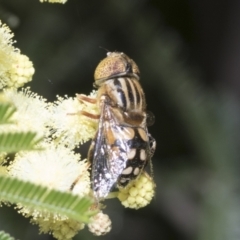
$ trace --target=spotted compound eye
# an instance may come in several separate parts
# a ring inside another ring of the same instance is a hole
[[[125,54],[124,53],[114,52],[109,52],[108,54],[107,52],[107,57],[100,62],[95,71],[94,76],[95,81],[95,85],[100,86],[103,82],[107,80],[115,77],[126,76],[133,76],[137,79],[139,79],[139,76],[140,72],[136,63]]]

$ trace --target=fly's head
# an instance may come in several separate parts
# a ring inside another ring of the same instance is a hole
[[[140,72],[138,67],[135,62],[126,55],[126,54],[118,52],[107,52],[107,57],[102,60],[97,67],[94,74],[95,84],[93,84],[97,87],[101,87],[102,83],[110,79],[123,76],[134,77],[139,80]]]

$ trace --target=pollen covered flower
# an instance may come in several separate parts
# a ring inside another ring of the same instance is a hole
[[[27,82],[31,81],[34,70],[32,63],[27,57],[21,54],[19,49],[13,47],[14,40],[12,40],[13,34],[7,26],[0,21],[0,89],[6,87],[17,88],[21,86]]]
[[[90,191],[90,179],[88,169],[88,163],[82,159],[80,162],[80,155],[61,145],[56,146],[46,143],[42,146],[47,150],[41,151],[21,152],[16,154],[16,156],[14,160],[8,168],[9,170],[9,175],[26,181],[45,186],[51,189],[59,190],[65,192],[71,191],[74,195],[84,196],[88,195]],[[19,212],[26,217],[31,217],[31,222],[39,225],[40,232],[46,233],[51,232],[56,239],[63,240],[69,240],[80,230],[84,228],[84,224],[65,216],[61,216],[58,214],[53,214],[43,210],[41,211],[37,210],[18,204],[17,208]]]
[[[125,188],[120,188],[119,191],[118,198],[121,202],[123,206],[130,208],[137,209],[144,207],[149,204],[152,199],[154,195],[155,185],[152,179],[146,174],[142,174],[129,186]]]
[[[45,99],[35,93],[31,92],[28,87],[19,91],[12,89],[4,89],[3,95],[11,102],[12,102],[17,109],[12,118],[15,124],[4,125],[0,125],[0,131],[33,131],[37,133],[38,137],[47,136],[49,135],[49,128],[47,127],[50,120],[50,114],[47,108],[47,104]]]
[[[109,232],[110,232],[111,228],[111,221],[108,215],[101,212],[98,213],[89,220],[91,221],[88,225],[89,231],[93,233],[94,235],[99,236],[104,235]]]
[[[88,164],[85,160],[80,161],[80,155],[75,153],[66,147],[61,145],[55,146],[47,143],[42,146],[47,150],[26,152],[21,152],[17,154],[14,160],[9,167],[9,174],[20,179],[45,186],[50,188],[62,191],[68,191],[72,190],[73,193],[80,196],[84,196],[88,194],[90,190],[90,182],[88,168]]]
[[[18,212],[20,213],[27,218],[31,216],[31,220],[30,220],[32,224],[38,224],[40,233],[51,233],[56,239],[61,240],[70,240],[81,230],[85,227],[85,224],[77,221],[73,219],[69,219],[68,217],[59,215],[60,214],[53,214],[46,211],[37,211],[33,209],[29,209],[21,206],[22,205],[17,205]]]
[[[12,37],[13,39],[13,34],[7,25],[3,24],[0,20],[0,88],[1,88],[5,85],[6,85],[5,73],[10,69],[12,64],[12,60],[11,58],[13,53],[18,50],[16,49],[12,46],[13,42]]]
[[[47,217],[43,214],[41,218],[41,216],[30,219],[32,220],[30,221],[34,224],[40,225],[39,226],[40,233],[52,233],[53,237],[59,240],[70,240],[81,230],[85,227],[85,224],[72,219],[62,217],[56,214],[52,214]]]
[[[13,54],[12,55],[12,66],[9,70],[7,75],[9,76],[9,80],[7,84],[9,86],[7,87],[18,88],[22,86],[26,83],[32,80],[32,77],[35,71],[35,70],[32,63],[27,56],[17,53]]]
[[[59,97],[58,95],[58,99],[50,108],[52,117],[49,123],[53,130],[53,135],[52,133],[53,139],[60,142],[66,144],[68,147],[73,148],[87,141],[93,137],[96,131],[97,127],[97,121],[89,118],[85,116],[79,112],[84,111],[94,114],[98,114],[98,109],[96,104],[86,103],[80,102],[77,98]],[[89,95],[93,99],[96,95],[96,91]]]

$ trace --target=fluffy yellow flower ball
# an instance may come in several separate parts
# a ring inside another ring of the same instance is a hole
[[[144,207],[150,203],[154,195],[155,191],[155,184],[151,178],[146,174],[143,174],[133,182],[129,187],[125,188],[121,188],[119,191],[118,198],[121,202],[123,206],[134,209],[138,209]]]

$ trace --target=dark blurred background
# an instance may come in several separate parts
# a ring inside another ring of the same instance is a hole
[[[178,240],[190,240],[195,239],[208,240],[240,240],[239,180],[238,179],[239,133],[240,47],[240,1],[206,0],[123,0],[119,1],[101,0],[69,0],[65,5],[41,3],[36,0],[0,0],[0,19],[10,27],[15,34],[16,46],[33,61],[36,72],[30,85],[31,89],[51,101],[55,100],[57,95],[73,96],[77,93],[89,94],[93,88],[93,73],[99,61],[105,57],[107,51],[121,51],[130,56],[139,66],[141,73],[141,82],[146,94],[148,109],[155,114],[156,122],[148,131],[157,139],[157,149],[152,161],[154,166],[154,179],[157,185],[155,197],[150,205],[143,209],[137,210],[124,209],[117,200],[106,201],[107,206],[106,210],[113,222],[112,232],[99,239]],[[52,239],[51,235],[38,235],[38,229],[8,207],[0,208],[0,230],[5,230],[18,239],[25,240],[35,239],[42,240]],[[85,229],[73,239],[98,239]],[[85,158],[88,143],[80,150]]]

